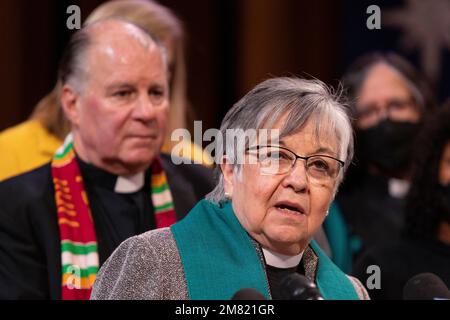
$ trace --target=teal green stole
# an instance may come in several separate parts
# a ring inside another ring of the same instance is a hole
[[[229,202],[218,205],[203,199],[197,204],[183,220],[171,226],[172,231],[180,256],[185,276],[189,298],[195,300],[228,300],[238,291],[243,288],[254,288],[268,299],[270,297],[268,284],[263,265],[248,234],[238,221]],[[325,299],[359,299],[351,283],[343,272],[331,262],[314,241],[309,244],[319,258],[316,283]]]

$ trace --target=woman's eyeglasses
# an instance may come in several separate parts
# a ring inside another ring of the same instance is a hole
[[[294,167],[298,159],[301,159],[305,161],[305,168],[308,179],[312,182],[324,183],[332,181],[335,181],[339,174],[340,170],[344,165],[344,161],[338,159],[327,155],[313,155],[305,157],[297,155],[297,154],[285,147],[268,145],[257,145],[246,149],[247,153],[257,156],[257,161],[260,166],[261,173],[269,175],[279,175],[289,173]]]

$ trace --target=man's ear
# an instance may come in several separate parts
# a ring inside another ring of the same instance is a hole
[[[227,156],[224,156],[221,165],[220,165],[224,180],[224,190],[228,195],[232,196],[233,192],[233,173],[234,169],[232,165],[228,162],[228,160]]]
[[[78,126],[79,122],[79,110],[78,106],[80,97],[79,93],[71,86],[66,84],[62,87],[61,91],[60,102],[66,117],[71,122],[73,126]]]

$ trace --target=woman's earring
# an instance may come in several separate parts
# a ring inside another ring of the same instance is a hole
[[[329,214],[329,210],[326,211],[326,216],[330,215]]]
[[[225,193],[225,197],[227,200],[231,200],[231,195],[229,193],[225,192],[224,195]]]

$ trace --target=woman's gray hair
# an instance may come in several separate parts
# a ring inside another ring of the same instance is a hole
[[[233,129],[248,130],[271,129],[281,117],[286,116],[286,120],[279,133],[279,139],[289,136],[301,130],[310,118],[315,124],[315,134],[318,139],[322,132],[331,133],[335,136],[339,147],[338,156],[345,164],[339,175],[335,188],[335,193],[353,156],[353,132],[347,108],[341,101],[341,89],[334,91],[319,80],[309,80],[291,77],[282,77],[267,80],[259,84],[249,92],[230,109],[223,119],[220,130],[223,141],[224,153],[227,158],[227,162],[233,166],[235,174],[239,173],[240,165],[237,159],[245,150],[239,147],[234,139],[227,139],[227,130]],[[219,165],[216,169],[218,182],[214,190],[205,197],[209,200],[218,203],[226,200],[223,175]],[[250,143],[246,141],[246,147]]]

